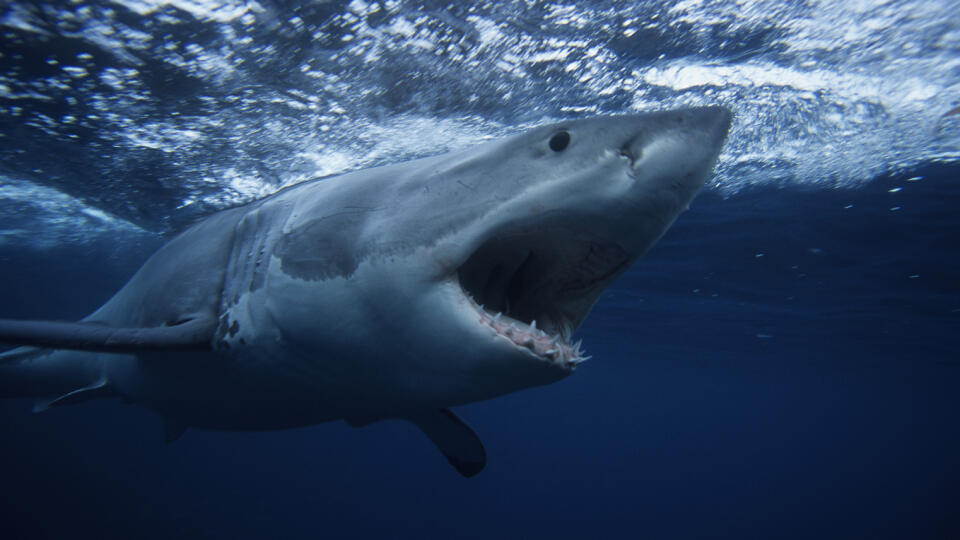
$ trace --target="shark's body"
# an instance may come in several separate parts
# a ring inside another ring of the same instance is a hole
[[[303,183],[255,203],[217,213],[175,237],[155,254],[112,299],[80,323],[0,322],[0,342],[40,346],[14,350],[0,357],[0,393],[44,397],[56,405],[115,395],[147,406],[168,418],[170,438],[187,426],[232,430],[278,429],[343,419],[357,426],[384,418],[406,418],[419,425],[464,474],[475,474],[483,465],[482,444],[447,408],[563,379],[585,358],[570,338],[604,288],[660,237],[708,178],[730,124],[726,109],[704,108],[632,116],[595,118],[550,125],[464,151]]]

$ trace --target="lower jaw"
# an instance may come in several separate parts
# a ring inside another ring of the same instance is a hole
[[[551,335],[536,327],[536,320],[528,324],[499,313],[492,313],[474,302],[471,297],[470,302],[477,311],[480,323],[491,331],[494,337],[498,337],[508,340],[517,348],[528,353],[533,358],[566,370],[573,371],[581,363],[591,358],[583,354],[580,341],[572,344],[559,335]]]

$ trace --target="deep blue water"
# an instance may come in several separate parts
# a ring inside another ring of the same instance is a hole
[[[250,434],[191,431],[173,445],[162,444],[160,420],[151,413],[115,402],[92,403],[31,415],[23,402],[3,402],[2,516],[3,538],[316,538],[954,538],[960,529],[960,425],[957,421],[960,381],[960,260],[954,244],[960,227],[960,168],[932,164],[899,176],[878,178],[857,190],[751,189],[729,198],[705,192],[654,249],[605,294],[580,332],[594,358],[564,382],[459,409],[483,437],[490,457],[486,470],[474,479],[459,478],[415,428],[395,421],[354,430],[340,423],[290,431]],[[144,244],[117,261],[110,245],[84,249],[2,254],[0,293],[7,316],[76,318],[107,299],[154,246]]]

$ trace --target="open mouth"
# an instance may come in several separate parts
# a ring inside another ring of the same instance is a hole
[[[491,329],[494,335],[505,339],[539,359],[570,370],[590,357],[585,356],[579,342],[572,343],[572,335],[607,284],[630,264],[630,255],[616,244],[587,237],[565,229],[543,227],[536,230],[501,234],[487,240],[458,268],[457,273],[462,289],[480,315],[480,321]]]

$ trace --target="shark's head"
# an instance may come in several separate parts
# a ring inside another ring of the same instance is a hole
[[[625,117],[594,118],[545,126],[500,143],[499,168],[515,174],[491,174],[487,181],[512,194],[485,218],[457,236],[460,243],[455,274],[463,290],[481,310],[481,319],[526,354],[542,358],[568,371],[584,358],[568,341],[604,288],[657,240],[687,206],[709,176],[730,125],[731,114],[724,108],[712,107]]]
[[[343,351],[366,377],[381,379],[376,391],[385,396],[395,391],[398,400],[446,405],[473,401],[562,379],[584,360],[584,351],[571,338],[603,290],[661,237],[710,176],[732,120],[725,108],[708,107],[625,116],[601,117],[551,124],[464,151],[320,182],[314,192],[292,191],[285,196],[295,207],[285,226],[285,237],[274,251],[279,270],[267,285],[273,287],[271,319],[304,350]]]

